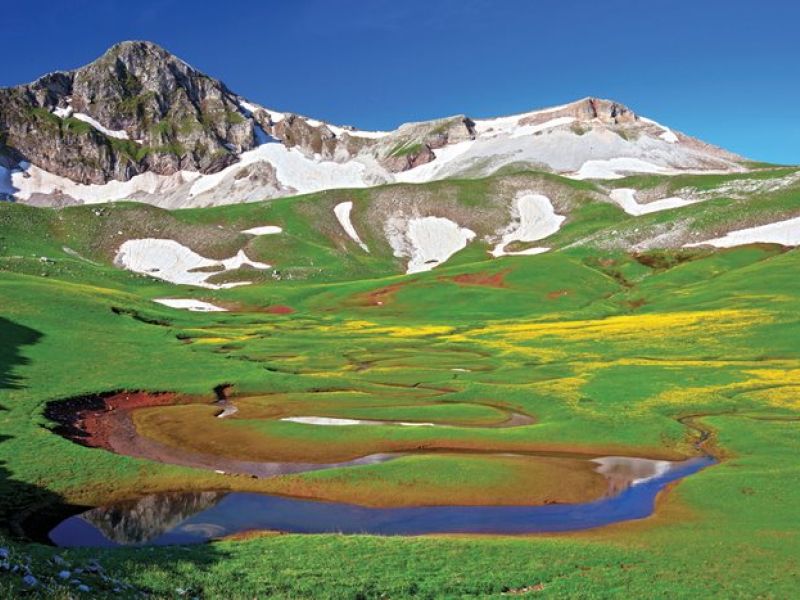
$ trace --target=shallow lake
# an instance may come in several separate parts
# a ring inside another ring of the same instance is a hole
[[[654,511],[656,495],[668,485],[717,462],[711,457],[699,457],[680,462],[672,462],[620,457],[605,457],[593,460],[609,482],[609,493],[604,497],[587,503],[526,506],[449,506],[373,508],[350,504],[299,499],[256,493],[228,492],[193,492],[158,494],[97,508],[64,520],[50,532],[49,537],[58,547],[91,546],[194,544],[248,531],[269,530],[297,533],[327,533],[397,535],[441,534],[446,533],[517,534],[582,530],[649,516]]]

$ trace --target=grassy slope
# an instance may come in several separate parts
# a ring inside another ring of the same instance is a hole
[[[346,498],[379,480],[400,490],[422,472],[445,487],[454,467],[415,458],[335,473],[296,476],[256,484],[203,472],[146,462],[79,447],[51,433],[40,411],[47,400],[86,392],[123,388],[172,389],[203,395],[221,381],[234,381],[241,392],[282,392],[281,401],[314,409],[331,405],[348,417],[342,398],[320,399],[310,388],[361,388],[360,409],[386,415],[385,383],[452,386],[446,399],[459,403],[498,400],[536,415],[540,424],[518,429],[478,431],[454,427],[435,436],[481,443],[607,448],[630,452],[691,453],[687,430],[674,420],[685,414],[716,413],[701,420],[716,431],[716,443],[728,460],[686,480],[664,498],[654,519],[574,535],[524,538],[438,538],[390,539],[326,536],[278,536],[174,550],[69,551],[67,557],[103,556],[105,566],[167,597],[180,585],[207,597],[406,597],[498,596],[504,589],[541,585],[548,597],[790,597],[798,584],[800,540],[795,507],[800,499],[797,422],[773,420],[799,417],[800,363],[796,314],[800,253],[760,247],[685,256],[667,252],[643,262],[622,253],[577,249],[535,257],[486,261],[479,251],[466,252],[435,272],[416,276],[368,279],[395,262],[385,251],[361,258],[334,234],[310,226],[300,216],[320,198],[310,198],[304,210],[285,200],[269,204],[175,213],[174,217],[189,226],[230,223],[232,228],[273,223],[286,227],[289,237],[250,240],[254,254],[299,252],[330,269],[324,280],[284,281],[227,291],[190,293],[63,253],[64,238],[52,235],[60,213],[4,206],[0,287],[4,346],[0,353],[1,491],[4,523],[22,510],[57,500],[90,504],[121,495],[152,490],[223,487],[310,490],[319,497]],[[179,294],[258,305],[291,304],[293,315],[243,314],[199,315],[158,307],[147,298]],[[345,431],[255,421],[248,426],[264,439],[296,441],[305,452],[353,445]],[[73,208],[76,221],[62,231],[76,251],[99,264],[108,257],[87,223],[100,218]],[[617,227],[622,217],[616,208],[584,204],[572,228]],[[404,436],[422,442],[434,433],[365,427],[357,443],[380,445]],[[503,288],[454,282],[460,274],[503,274]],[[490,484],[497,475],[490,461],[469,464],[470,482]],[[208,252],[226,252],[245,241],[221,236]],[[369,300],[370,292],[400,283],[384,295],[381,306]],[[450,413],[467,419],[474,413],[455,404]],[[53,550],[28,545],[38,561]],[[355,371],[354,363],[377,360],[369,370]],[[54,265],[39,262],[40,254],[57,258]],[[155,326],[133,316],[166,322]]]

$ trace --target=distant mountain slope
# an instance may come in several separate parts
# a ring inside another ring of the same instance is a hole
[[[148,42],[122,42],[88,65],[74,71],[51,73],[30,84],[0,90],[0,195],[29,204],[62,205],[130,199],[170,208],[247,202],[327,189],[363,187],[395,182],[419,183],[456,177],[470,178],[490,175],[507,166],[533,168],[578,178],[611,179],[634,173],[731,172],[746,170],[741,157],[673,131],[613,101],[588,98],[563,106],[493,119],[473,119],[463,115],[403,125],[391,132],[361,131],[255,105],[158,46]]]
[[[243,285],[271,285],[282,280],[323,282],[360,280],[433,270],[441,271],[467,264],[501,268],[528,261],[547,267],[548,255],[563,254],[589,256],[645,253],[654,268],[714,252],[716,247],[767,244],[789,248],[800,244],[800,170],[784,168],[723,175],[636,176],[613,182],[579,181],[551,174],[523,171],[475,179],[446,180],[421,184],[397,184],[366,189],[333,190],[263,202],[175,211],[134,203],[69,207],[51,211],[14,203],[0,203],[0,269],[53,276],[102,267],[104,276],[122,277],[112,265],[163,281],[215,292]]]

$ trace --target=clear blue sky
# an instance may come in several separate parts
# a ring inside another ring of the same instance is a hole
[[[42,1],[29,10],[13,0],[2,0],[3,50],[0,54],[0,87],[27,82],[50,70],[74,68],[91,61],[116,41],[142,38],[159,43],[196,67],[226,82],[230,88],[264,105],[363,128],[392,128],[401,122],[462,113],[477,117],[524,111],[592,95],[619,100],[636,111],[682,131],[759,160],[800,164],[800,1],[787,0],[281,0],[208,2],[173,0],[123,2],[111,0]]]

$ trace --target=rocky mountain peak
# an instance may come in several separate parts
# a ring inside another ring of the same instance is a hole
[[[115,45],[95,61],[74,71],[51,73],[28,85],[0,90],[0,113],[1,151],[81,183],[104,183],[110,179],[126,180],[147,170],[166,175],[182,170],[214,172],[235,161],[237,154],[255,146],[254,122],[242,115],[237,97],[221,82],[201,73],[159,46],[150,42],[130,41]]]
[[[201,203],[238,202],[338,187],[362,187],[399,181],[418,182],[455,177],[488,175],[507,165],[562,173],[581,178],[617,177],[630,172],[661,172],[688,169],[737,170],[741,159],[636,114],[624,104],[591,96],[568,104],[512,115],[477,119],[459,115],[402,125],[391,131],[365,131],[335,125],[293,113],[275,111],[250,102],[156,44],[144,41],[127,41],[115,45],[93,62],[72,71],[50,73],[29,84],[0,90],[0,197],[52,204],[123,199],[135,199],[173,206],[189,206]],[[101,186],[115,179],[125,185]]]

